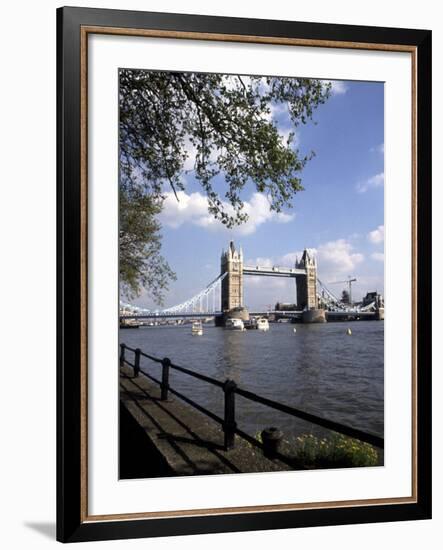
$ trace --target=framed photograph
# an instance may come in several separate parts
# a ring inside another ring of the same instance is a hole
[[[60,8],[57,13],[58,49],[58,464],[57,539],[66,542],[421,519],[431,518],[431,31],[80,8]]]

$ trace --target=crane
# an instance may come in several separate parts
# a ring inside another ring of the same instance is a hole
[[[357,279],[354,277],[348,276],[348,279],[344,281],[338,281],[327,283],[330,284],[348,284],[349,288],[349,300],[351,306],[352,304],[352,284],[353,282],[357,282]]]

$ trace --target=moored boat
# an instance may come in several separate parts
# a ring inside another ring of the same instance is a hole
[[[255,318],[251,318],[250,320],[244,321],[244,328],[247,330],[253,330],[257,329],[257,323]]]
[[[120,322],[120,328],[123,329],[136,328],[138,329],[141,325],[140,323],[135,320],[129,319],[121,319]]]
[[[269,323],[267,319],[263,318],[259,318],[257,321],[257,329],[263,331],[268,331],[269,329]]]
[[[203,335],[203,327],[201,321],[197,321],[192,323],[191,334],[194,336],[199,336]]]
[[[226,320],[225,327],[226,329],[233,330],[244,331],[245,329],[243,321],[241,319],[231,318]]]

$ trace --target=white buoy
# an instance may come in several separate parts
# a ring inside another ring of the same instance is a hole
[[[352,335],[352,332],[350,328],[348,328],[346,333],[348,334],[346,335]]]

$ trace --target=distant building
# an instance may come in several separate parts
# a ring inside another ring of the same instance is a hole
[[[371,303],[375,303],[376,305],[381,306],[383,305],[383,298],[381,294],[380,294],[376,291],[372,292],[368,292],[362,301],[362,307],[364,307],[371,304]]]

